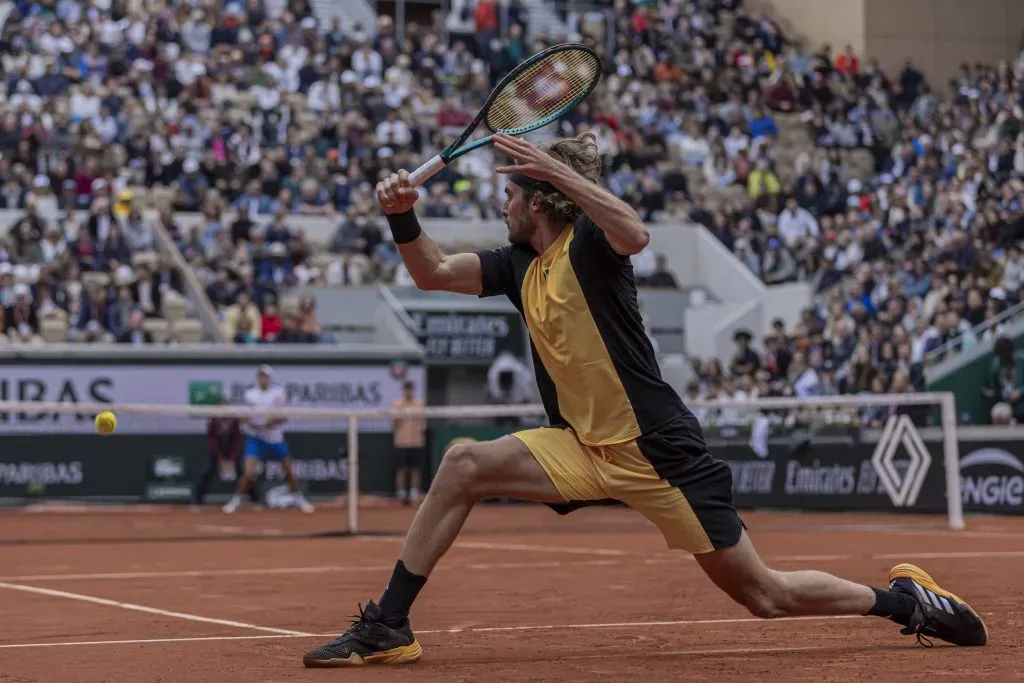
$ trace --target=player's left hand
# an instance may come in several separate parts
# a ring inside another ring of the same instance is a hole
[[[494,146],[497,151],[513,160],[514,164],[497,167],[496,172],[506,174],[521,173],[537,180],[549,182],[560,176],[564,175],[565,166],[535,145],[524,139],[498,133],[493,136]]]

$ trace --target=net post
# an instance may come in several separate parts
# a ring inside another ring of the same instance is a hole
[[[348,455],[348,493],[347,498],[348,530],[350,534],[358,534],[358,523],[359,473],[359,461],[358,416],[349,414],[348,419],[347,447]]]
[[[949,528],[960,531],[966,527],[963,514],[963,502],[959,469],[959,451],[955,397],[952,393],[946,392],[940,395],[940,406],[946,486]]]

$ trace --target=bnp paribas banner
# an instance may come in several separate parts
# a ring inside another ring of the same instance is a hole
[[[216,405],[223,397],[229,404],[241,405],[245,390],[256,383],[256,365],[173,364],[96,365],[32,364],[4,365],[0,370],[0,400],[28,402],[131,404],[179,406],[192,405]],[[386,409],[401,395],[403,382],[411,379],[423,392],[424,368],[403,363],[380,362],[373,364],[282,364],[274,366],[273,382],[284,388],[289,406],[348,411]],[[34,411],[28,403],[23,412],[0,413],[0,433],[89,433],[94,430],[92,416]],[[118,434],[160,434],[203,433],[206,421],[173,414],[136,414],[126,410],[118,412]],[[292,420],[286,429],[310,433],[346,431],[347,421],[339,414],[338,419]],[[385,431],[391,429],[387,420],[360,421],[360,431]]]

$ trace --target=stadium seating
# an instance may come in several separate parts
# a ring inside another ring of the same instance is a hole
[[[373,32],[324,3],[272,3],[253,15],[234,2],[225,7],[230,23],[198,11],[180,37],[158,30],[156,44],[141,39],[160,19],[143,11],[124,42],[103,39],[94,51],[75,29],[56,42],[44,30],[55,20],[72,29],[88,20],[82,2],[58,2],[56,15],[30,0],[20,0],[4,24],[4,38],[21,49],[2,55],[8,99],[0,107],[0,204],[13,218],[4,240],[11,279],[4,293],[23,283],[39,313],[31,324],[4,323],[7,342],[110,341],[123,333],[128,306],[118,306],[119,288],[128,287],[134,307],[145,307],[144,336],[157,343],[205,338],[183,293],[182,278],[167,268],[156,250],[174,243],[212,298],[230,338],[252,344],[293,339],[317,341],[316,326],[283,293],[297,286],[342,286],[395,280],[408,284],[372,199],[372,183],[395,168],[414,166],[436,148],[480,100],[467,83],[486,83],[566,27],[568,38],[595,43],[610,69],[598,91],[557,132],[594,131],[607,163],[606,183],[650,221],[690,219],[703,224],[768,284],[810,279],[819,292],[814,309],[796,329],[770,331],[786,340],[759,359],[791,356],[798,369],[817,358],[812,374],[840,380],[851,373],[849,348],[836,355],[836,330],[852,325],[854,339],[868,330],[868,351],[890,386],[904,337],[912,349],[905,370],[920,384],[922,362],[934,363],[993,333],[1019,311],[1024,266],[1005,255],[1019,244],[1024,149],[1018,102],[1024,63],[969,67],[949,92],[934,93],[913,66],[887,75],[861,55],[806,50],[771,19],[735,1],[665,2],[657,13],[636,2],[616,22],[603,12],[550,11],[541,2],[516,3],[509,11],[507,40],[490,42],[490,16],[472,14],[472,0],[451,7],[449,45],[421,26],[406,26],[406,44],[396,45],[394,22],[382,16]],[[500,180],[486,151],[456,163],[426,188],[422,212],[451,219],[499,216]],[[310,241],[293,223],[295,216],[324,216],[338,223],[330,242]],[[634,258],[640,286],[675,284],[653,253]],[[779,375],[754,386],[762,394],[793,387],[795,369],[785,361]],[[230,312],[243,289],[257,310],[241,332]],[[158,306],[139,284],[149,277],[163,295]],[[733,392],[723,381],[701,374],[698,385]],[[66,120],[43,114],[53,103],[69,108]],[[42,284],[55,293],[52,303],[34,301]],[[270,333],[255,329],[270,305]],[[975,104],[984,104],[986,117],[970,119]],[[831,392],[828,380],[810,390]],[[107,240],[112,224],[123,236]]]

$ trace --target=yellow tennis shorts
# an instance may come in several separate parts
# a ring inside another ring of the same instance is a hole
[[[567,506],[550,505],[562,515],[584,506],[619,501],[638,511],[659,528],[669,548],[700,554],[731,546],[738,542],[744,526],[732,504],[732,472],[727,464],[714,458],[703,449],[696,453],[695,445],[703,440],[695,440],[685,425],[677,425],[624,443],[600,446],[582,444],[570,428],[546,427],[518,432],[512,435],[525,444],[567,502]]]

